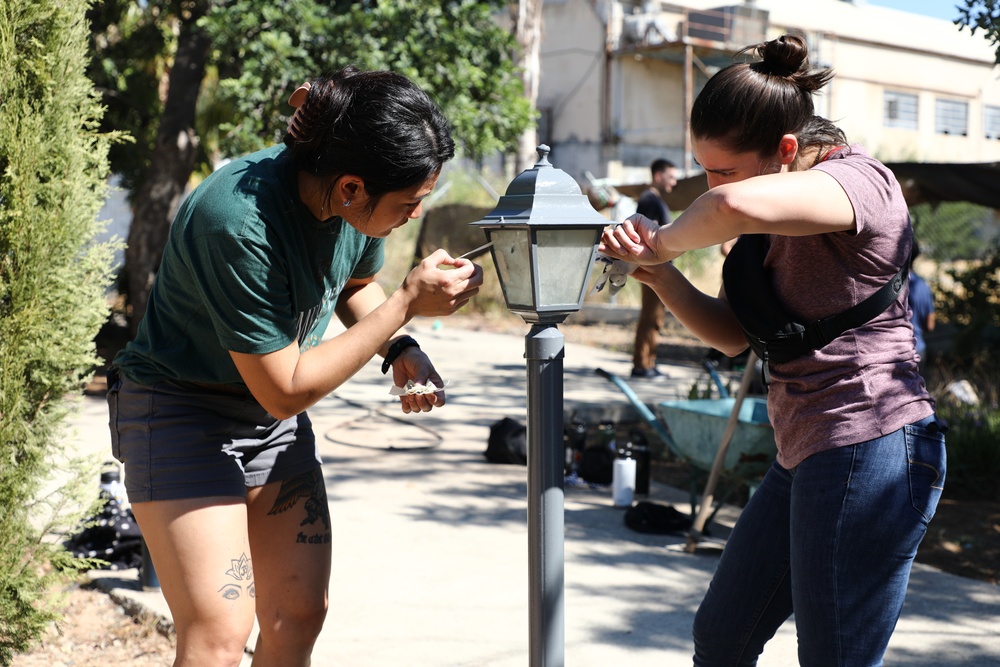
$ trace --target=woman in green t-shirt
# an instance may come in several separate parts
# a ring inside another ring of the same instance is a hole
[[[331,553],[330,517],[315,439],[306,409],[348,380],[378,353],[396,385],[444,383],[429,359],[402,327],[414,316],[449,316],[476,294],[482,282],[482,268],[438,249],[410,272],[399,289],[387,297],[374,278],[384,261],[383,242],[392,230],[422,215],[422,201],[434,189],[443,164],[455,155],[448,123],[432,100],[401,75],[348,68],[301,86],[289,101],[297,109],[283,144],[231,161],[200,184],[178,211],[138,334],[114,360],[108,394],[114,455],[125,464],[127,492],[177,629],[177,665],[239,665],[256,614],[260,628],[254,664],[306,665],[326,615]],[[445,403],[444,391],[401,396],[402,412],[428,411]],[[324,341],[326,327],[334,313],[348,329]]]

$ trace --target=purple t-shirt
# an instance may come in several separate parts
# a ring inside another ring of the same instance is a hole
[[[778,463],[792,469],[807,457],[821,451],[871,440],[931,415],[935,409],[918,372],[912,328],[908,318],[907,295],[904,289],[894,303],[868,323],[845,333],[824,347],[788,362],[773,365],[767,405],[778,445]],[[834,177],[850,198],[856,217],[856,230],[797,237],[773,236],[764,266],[773,270],[776,294],[791,316],[805,322],[834,315],[865,299],[888,282],[908,260],[913,237],[907,207],[899,186],[891,171],[856,145],[813,167]]]

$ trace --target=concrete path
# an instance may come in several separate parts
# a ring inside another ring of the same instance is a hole
[[[323,456],[334,529],[334,547],[329,616],[313,655],[314,665],[438,667],[524,667],[528,662],[528,542],[526,520],[526,467],[489,464],[483,457],[490,425],[506,416],[526,421],[526,379],[523,336],[467,331],[420,319],[408,327],[448,381],[448,406],[428,414],[404,416],[388,394],[389,384],[374,361],[345,386],[310,410]],[[627,529],[607,488],[569,487],[565,498],[565,663],[574,667],[690,665],[692,618],[717,564],[717,549],[693,555],[682,551],[683,537],[646,536]],[[886,657],[886,665],[928,666],[1000,666],[1000,587],[959,577],[917,564],[904,611]],[[620,415],[629,408],[622,392],[593,372],[597,366],[627,378],[631,359],[624,354],[567,343],[565,361],[565,405],[579,415]],[[109,451],[104,399],[85,398],[73,423],[79,450],[105,457]],[[92,576],[121,602],[170,618],[161,594],[139,591],[137,572],[92,572]],[[669,373],[666,380],[629,382],[646,403],[685,397],[692,383],[704,376],[697,367],[660,366]],[[797,665],[794,624],[789,620],[769,644],[760,662],[763,667]],[[649,498],[687,511],[687,493],[653,482]],[[721,537],[739,511],[726,507],[714,531]]]

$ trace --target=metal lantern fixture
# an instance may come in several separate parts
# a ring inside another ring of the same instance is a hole
[[[533,167],[524,171],[514,179],[494,209],[481,220],[470,224],[484,229],[488,241],[492,242],[491,252],[508,308],[530,323],[559,323],[570,313],[580,310],[595,259],[597,243],[608,220],[595,210],[574,179],[561,170],[554,168],[547,158],[550,148],[541,144],[537,149],[540,158]]]

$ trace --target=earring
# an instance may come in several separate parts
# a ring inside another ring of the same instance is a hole
[[[349,199],[344,201],[344,207],[350,207],[351,203],[351,199],[350,201]]]

